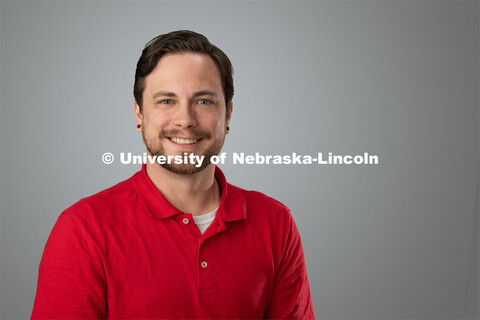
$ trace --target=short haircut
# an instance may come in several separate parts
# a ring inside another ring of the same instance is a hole
[[[174,53],[192,52],[205,54],[212,58],[216,65],[220,73],[227,111],[227,117],[230,109],[229,107],[234,94],[233,77],[233,67],[229,59],[225,53],[217,47],[210,43],[206,37],[198,33],[187,30],[180,30],[157,36],[148,42],[142,52],[137,64],[135,76],[134,91],[134,98],[142,111],[143,95],[145,87],[145,79],[154,69],[160,60],[165,54]]]

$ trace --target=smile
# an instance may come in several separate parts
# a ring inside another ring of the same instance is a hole
[[[171,137],[168,137],[168,139],[177,144],[186,145],[194,144],[198,142],[200,140],[196,139],[187,139]]]

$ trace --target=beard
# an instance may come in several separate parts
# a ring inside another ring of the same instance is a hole
[[[189,175],[197,173],[203,170],[211,163],[210,158],[219,154],[223,146],[225,138],[225,133],[221,138],[213,140],[207,148],[202,154],[194,154],[197,156],[204,156],[202,164],[198,167],[194,164],[189,163],[183,164],[168,163],[160,164],[160,166],[174,173],[184,175]],[[165,150],[162,145],[162,141],[168,137],[174,136],[178,134],[180,130],[171,130],[167,131],[162,128],[157,138],[150,138],[145,136],[145,130],[142,131],[142,137],[147,149],[151,156],[168,156],[165,152]],[[201,130],[190,130],[189,133],[190,137],[194,139],[211,139],[212,135],[210,132]]]

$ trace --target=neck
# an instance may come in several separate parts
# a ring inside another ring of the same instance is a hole
[[[189,175],[182,175],[174,173],[164,168],[157,164],[153,164],[147,163],[147,174],[155,186],[172,205],[178,209],[186,213],[190,213],[195,216],[205,214],[214,210],[220,205],[221,197],[221,190],[215,178],[215,166],[212,164],[208,165],[205,169],[197,173]]]

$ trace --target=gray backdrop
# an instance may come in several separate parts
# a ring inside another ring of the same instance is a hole
[[[204,34],[228,54],[235,66],[235,91],[233,116],[224,151],[284,155],[294,152],[313,155],[321,151],[348,155],[366,152],[380,156],[379,166],[271,165],[222,165],[230,183],[271,195],[290,207],[302,236],[316,316],[321,319],[386,318],[478,318],[479,116],[479,1],[444,1],[206,2],[24,1],[0,2],[1,17],[1,318],[29,318],[34,298],[39,261],[49,232],[61,211],[80,199],[130,177],[140,166],[101,163],[102,153],[145,152],[140,136],[135,129],[132,89],[136,62],[145,43],[154,36],[177,29],[191,29]]]

